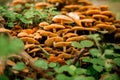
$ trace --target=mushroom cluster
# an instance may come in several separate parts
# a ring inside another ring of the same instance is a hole
[[[119,31],[120,25],[120,21],[118,20],[116,20],[115,15],[110,11],[108,6],[103,5],[99,7],[94,6],[92,3],[87,0],[76,0],[76,2],[74,2],[71,0],[47,0],[47,2],[36,2],[35,4],[35,8],[38,9],[42,9],[44,8],[52,5],[58,3],[62,4],[63,7],[61,9],[61,14],[57,15],[55,15],[52,19],[52,23],[44,22],[40,22],[37,27],[35,27],[31,29],[23,29],[19,26],[13,28],[11,34],[20,38],[25,44],[25,48],[26,52],[30,53],[30,55],[35,56],[33,57],[40,55],[38,56],[42,57],[44,56],[42,50],[38,47],[39,45],[51,55],[53,55],[60,58],[64,60],[71,58],[75,56],[79,50],[71,46],[71,42],[75,41],[79,41],[87,39],[86,35],[94,33],[101,31],[106,31],[106,34],[115,34],[115,39],[118,39],[120,34],[120,29]],[[16,3],[15,2],[16,0],[13,1],[14,4],[24,4],[24,2],[19,2],[23,0],[18,0],[19,1]]]

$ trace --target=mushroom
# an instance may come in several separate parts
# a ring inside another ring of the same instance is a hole
[[[78,14],[74,12],[69,12],[71,13],[66,14],[73,19],[75,23],[76,23],[80,26],[82,26],[79,15]]]
[[[62,25],[58,24],[50,24],[52,25],[44,26],[44,30],[53,30],[53,33],[56,33],[56,30],[58,29],[62,29],[66,28]]]
[[[53,21],[61,24],[62,25],[65,23],[73,23],[74,22],[73,19],[72,19],[69,17],[65,15],[57,15],[53,17],[52,20]]]
[[[39,42],[33,38],[29,37],[21,37],[20,39],[27,44],[27,43],[34,44],[39,44]]]
[[[81,4],[85,6],[90,5],[92,5],[92,3],[87,0],[78,0],[78,4]]]
[[[53,4],[58,3],[63,3],[63,0],[48,0],[46,1]]]
[[[63,37],[65,40],[70,37],[77,37],[78,35],[74,33],[68,33],[63,36]]]
[[[62,11],[74,12],[74,11],[79,9],[81,6],[79,5],[71,5],[73,4],[64,6],[64,8],[62,8]]]
[[[58,57],[62,59],[69,59],[73,57],[73,55],[65,53],[65,52],[62,53],[57,56]]]
[[[35,8],[38,9],[42,9],[48,6],[50,6],[50,4],[46,2],[39,2],[35,4]]]
[[[77,31],[83,31],[84,29],[84,27],[75,26],[70,30],[68,31],[74,31],[75,34],[77,34]]]
[[[83,26],[88,27],[89,27],[93,26],[93,22],[95,22],[95,19],[84,19],[80,20],[83,25]]]
[[[101,11],[108,11],[109,9],[108,5],[101,5],[100,8]]]
[[[55,37],[59,35],[56,34],[48,31],[42,30],[38,30],[37,32],[42,36],[47,36],[47,39],[51,37]]]
[[[50,38],[49,38],[44,42],[45,46],[52,46],[56,43],[54,42],[62,42],[63,40],[63,38],[61,37],[52,37]]]
[[[40,22],[39,24],[39,28],[40,27],[48,26],[50,24],[47,22]]]
[[[19,4],[23,5],[27,2],[24,0],[13,0],[11,5],[14,6]]]
[[[108,33],[111,33],[115,31],[116,29],[117,28],[113,25],[110,25],[102,23],[98,24],[94,27],[98,30],[102,30],[101,29],[104,31],[108,31]]]
[[[54,45],[54,47],[61,48],[63,48],[63,52],[66,52],[66,47],[70,46],[68,47],[70,47],[71,43],[70,45],[70,42],[56,42]]]
[[[86,15],[92,16],[94,14],[100,14],[101,11],[99,10],[93,10],[95,9],[86,11]]]
[[[103,21],[107,21],[108,19],[108,17],[104,15],[98,14],[96,14],[92,16],[93,18],[101,22]]]
[[[69,38],[65,41],[67,42],[78,41],[87,39],[87,37],[83,35],[82,36],[72,37]]]
[[[37,32],[33,34],[34,38],[34,39],[38,40],[42,39],[42,36]]]
[[[57,31],[57,34],[60,36],[64,36],[70,29],[64,29]]]
[[[33,34],[29,34],[23,31],[19,33],[18,32],[17,37],[34,37]]]
[[[31,50],[27,53],[33,53],[35,57],[36,52],[40,51],[40,48],[35,48]]]
[[[101,14],[109,17],[108,21],[112,21],[115,20],[115,15],[110,11],[102,11]]]

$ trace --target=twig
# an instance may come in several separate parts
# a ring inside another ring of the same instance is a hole
[[[24,59],[22,60],[26,63],[27,60],[29,66],[31,67],[39,73],[40,73],[41,76],[45,77],[49,77],[45,72],[44,74],[45,71],[40,68],[39,68],[34,65],[34,61],[32,57],[27,53],[24,51],[23,50],[20,54],[20,56]]]
[[[74,58],[71,64],[71,65],[75,65],[76,63],[83,54],[84,54],[85,50],[84,48],[79,51],[79,52]]]

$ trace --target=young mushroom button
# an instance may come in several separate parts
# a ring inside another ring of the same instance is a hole
[[[60,23],[62,25],[65,23],[73,23],[74,22],[73,19],[72,19],[69,17],[65,15],[57,15],[53,17],[52,20],[53,21],[57,23]]]

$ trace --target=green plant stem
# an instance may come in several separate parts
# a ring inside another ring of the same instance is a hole
[[[50,54],[39,45],[36,47],[38,47],[43,51],[45,56],[48,58],[49,58]]]

